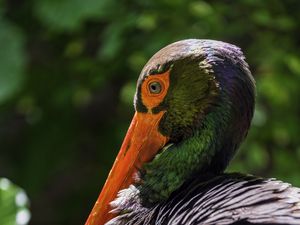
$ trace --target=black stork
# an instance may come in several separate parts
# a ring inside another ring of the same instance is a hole
[[[144,67],[139,77],[134,100],[135,114],[115,162],[99,197],[85,225],[122,224],[184,225],[205,224],[300,224],[300,189],[281,181],[236,173],[222,173],[247,134],[253,116],[255,100],[255,83],[243,54],[238,47],[221,41],[189,39],[176,42],[165,47],[155,54]]]

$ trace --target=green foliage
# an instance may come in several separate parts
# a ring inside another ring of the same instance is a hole
[[[186,38],[201,38],[223,40],[242,47],[257,82],[257,106],[252,126],[247,139],[239,151],[229,169],[258,175],[276,177],[300,186],[300,141],[299,137],[300,111],[300,53],[299,38],[300,30],[300,2],[292,0],[283,1],[275,0],[260,1],[256,0],[224,1],[184,0],[127,0],[123,1],[107,0],[51,0],[13,1],[1,1],[0,24],[0,176],[9,177],[25,189],[31,200],[32,219],[30,224],[83,224],[97,196],[119,148],[133,112],[132,101],[136,80],[145,62],[162,47],[174,41]]]
[[[23,37],[19,30],[13,25],[1,18],[0,19],[0,41],[1,45],[0,58],[0,66],[1,70],[0,77],[0,103],[2,103],[8,98],[9,98],[21,88],[23,79],[23,74],[25,63],[25,56],[23,50]]]
[[[35,14],[39,17],[40,21],[50,28],[56,30],[67,30],[71,31],[80,28],[85,20],[95,18],[102,18],[109,15],[109,11],[113,9],[112,8],[114,1],[108,0],[86,0],[84,3],[80,0],[61,0],[63,1],[55,0],[46,0],[42,1],[36,1],[34,9]]]
[[[29,204],[27,196],[23,190],[17,186],[11,183],[8,179],[4,178],[0,178],[0,224],[7,225],[23,225],[27,224],[30,218],[30,213],[28,209],[28,204]]]

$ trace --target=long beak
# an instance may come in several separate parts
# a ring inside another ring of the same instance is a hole
[[[134,182],[133,176],[137,171],[138,169],[142,168],[143,164],[152,160],[157,153],[168,141],[168,137],[163,136],[158,130],[158,124],[164,113],[163,111],[157,114],[143,113],[136,112],[127,133],[117,157],[109,174],[105,184],[87,220],[85,225],[102,225],[117,215],[109,212],[111,209],[109,203],[115,199],[119,191],[127,187]]]

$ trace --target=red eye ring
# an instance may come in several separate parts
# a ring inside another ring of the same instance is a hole
[[[165,73],[152,75],[147,77],[142,84],[141,89],[141,95],[143,104],[145,105],[148,110],[150,110],[154,107],[158,106],[164,99],[167,93],[169,86],[169,72],[171,71],[166,71]]]

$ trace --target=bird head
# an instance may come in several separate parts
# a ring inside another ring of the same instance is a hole
[[[147,63],[140,74],[134,99],[135,114],[118,155],[100,195],[86,224],[102,224],[113,217],[109,203],[116,198],[118,192],[132,184],[137,186],[142,203],[146,205],[151,205],[166,199],[185,182],[195,175],[208,172],[213,173],[219,173],[223,171],[246,135],[252,119],[255,99],[255,84],[243,55],[239,48],[233,45],[218,41],[189,39],[173,43],[158,51]]]

